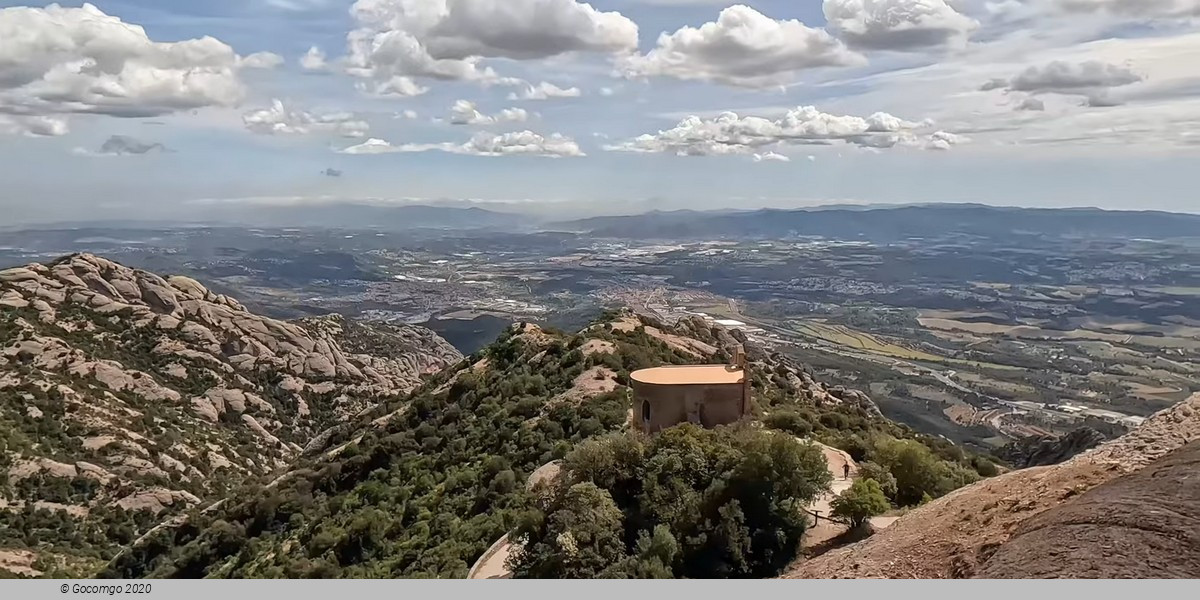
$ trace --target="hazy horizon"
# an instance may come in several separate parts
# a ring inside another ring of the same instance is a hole
[[[979,203],[833,203],[791,207],[772,206],[700,209],[683,207],[622,210],[616,207],[606,211],[588,211],[589,207],[567,204],[442,201],[395,203],[347,200],[293,205],[281,204],[253,205],[236,204],[223,207],[225,211],[209,209],[203,214],[156,217],[120,216],[98,219],[51,219],[8,222],[0,227],[8,229],[64,227],[68,228],[137,226],[194,227],[312,227],[316,225],[300,225],[285,218],[273,223],[266,220],[277,218],[294,209],[311,209],[362,208],[369,209],[436,208],[462,210],[480,209],[494,213],[530,218],[530,225],[544,225],[592,218],[636,216],[645,214],[693,212],[697,213],[752,212],[767,210],[809,210],[818,211],[841,210],[884,210],[904,208],[969,207],[977,206],[997,209],[1024,210],[1090,211],[1200,215],[1200,211],[1163,211],[1151,209],[1108,209],[1092,206],[1045,207]],[[356,227],[347,224],[329,223],[330,228]]]

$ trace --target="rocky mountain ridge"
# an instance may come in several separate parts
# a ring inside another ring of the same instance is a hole
[[[461,360],[461,354],[431,331],[422,328],[356,323],[335,315],[289,323],[256,315],[232,298],[214,293],[192,278],[162,277],[83,253],[54,262],[0,271],[0,515],[9,524],[0,551],[54,555],[61,550],[66,562],[106,559],[112,546],[103,539],[110,535],[120,545],[164,516],[222,496],[233,485],[268,474],[289,463],[320,432],[416,387],[423,378]]]

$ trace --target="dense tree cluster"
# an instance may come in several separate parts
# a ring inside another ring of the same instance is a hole
[[[822,453],[815,446],[748,426],[729,427],[711,431],[685,424],[652,437],[623,434],[608,436],[582,444],[564,460],[563,473],[543,494],[536,509],[525,516],[513,536],[525,545],[512,564],[516,577],[553,578],[582,578],[675,577],[706,578],[762,577],[775,575],[795,558],[808,519],[802,508],[828,488],[831,479]]]

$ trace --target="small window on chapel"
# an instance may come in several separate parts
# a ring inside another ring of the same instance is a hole
[[[643,401],[642,408],[642,418],[643,422],[649,422],[651,418],[651,409],[649,401]]]

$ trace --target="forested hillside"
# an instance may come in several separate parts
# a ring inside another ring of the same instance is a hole
[[[518,576],[762,576],[776,573],[796,555],[804,523],[792,509],[824,488],[829,474],[796,436],[813,436],[877,461],[897,483],[892,499],[901,504],[940,494],[996,469],[990,461],[964,455],[950,444],[922,438],[883,420],[867,396],[848,390],[830,389],[782,358],[753,351],[755,412],[780,433],[768,434],[756,423],[708,433],[685,427],[650,441],[624,436],[629,420],[628,378],[631,371],[650,366],[727,360],[723,347],[734,340],[727,331],[693,321],[669,328],[626,314],[608,316],[574,336],[518,324],[487,348],[426,383],[406,399],[385,404],[311,444],[294,469],[267,486],[245,487],[211,510],[191,512],[185,522],[160,528],[131,547],[101,574],[107,577],[461,577],[495,540],[508,533],[535,545],[563,527],[581,535],[577,550],[590,556],[584,570],[529,558],[516,566]],[[566,491],[561,501],[545,495],[546,485],[526,487],[526,480],[541,466],[563,459]],[[595,458],[606,443],[629,449],[638,457],[610,463]],[[599,538],[584,536],[570,516],[605,522]],[[670,514],[671,507],[697,508],[696,514]]]

